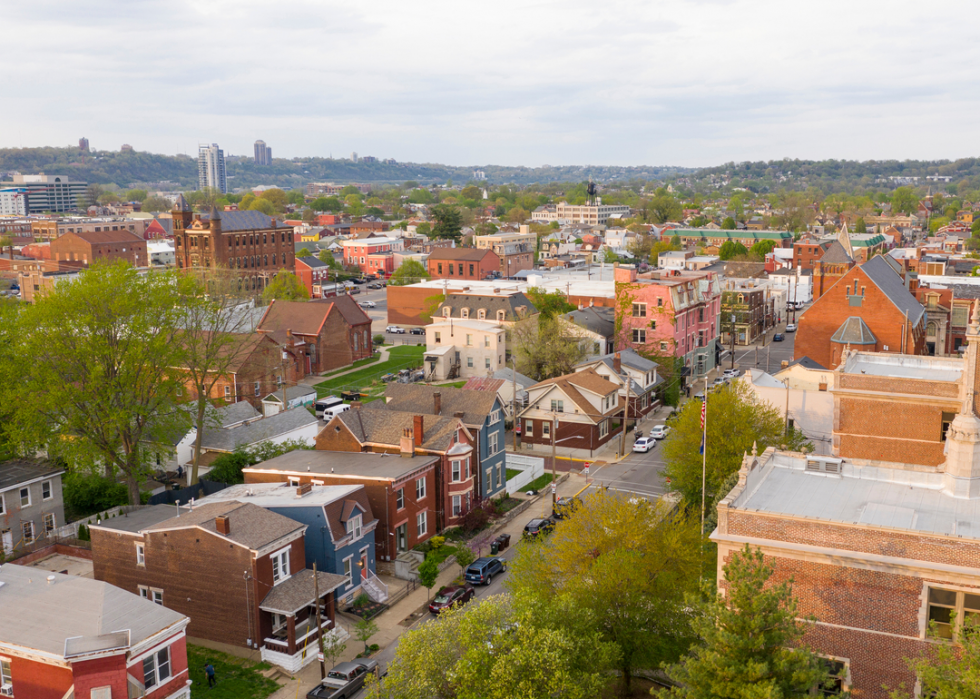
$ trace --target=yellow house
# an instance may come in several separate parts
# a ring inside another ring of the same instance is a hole
[[[972,224],[974,220],[974,215],[972,211],[966,210],[962,210],[957,213],[957,220],[964,223]]]

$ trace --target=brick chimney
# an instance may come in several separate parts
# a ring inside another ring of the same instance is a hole
[[[414,453],[413,430],[407,428],[402,431],[402,435],[400,438],[400,452],[402,457],[409,458],[413,457]]]
[[[353,410],[360,410],[362,406],[362,405],[361,401],[357,400],[350,402],[350,409]]]
[[[615,352],[613,359],[613,366],[614,370],[617,374],[621,373],[621,356],[620,352]]]
[[[418,447],[422,446],[424,435],[424,415],[415,415],[413,422],[413,429],[414,445]]]
[[[438,391],[433,393],[434,409],[435,415],[441,415],[441,392]]]
[[[299,485],[296,489],[296,497],[300,498],[309,493],[313,490],[313,485],[309,482]]]
[[[228,516],[217,516],[215,519],[215,527],[217,532],[226,536],[230,535],[230,520]]]

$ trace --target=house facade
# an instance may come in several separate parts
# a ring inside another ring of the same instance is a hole
[[[474,237],[474,246],[478,249],[488,249],[497,254],[500,263],[499,270],[502,277],[512,277],[520,271],[533,269],[537,240],[536,234],[530,232],[528,226],[521,226],[520,232],[514,233],[499,233],[491,235]]]
[[[427,260],[427,271],[432,279],[448,279],[483,280],[492,275],[500,273],[500,257],[490,249],[462,248],[436,248],[431,251]]]
[[[57,261],[79,261],[88,266],[97,262],[111,262],[122,260],[135,267],[149,266],[146,241],[140,236],[123,228],[111,232],[106,225],[105,230],[98,232],[94,231],[68,232],[50,241],[50,250],[52,258]]]
[[[620,404],[629,406],[628,419],[637,421],[661,405],[656,392],[663,383],[663,379],[658,376],[658,365],[654,362],[638,355],[635,351],[627,349],[619,352],[611,353],[590,359],[576,366],[576,371],[594,370],[605,379],[618,386],[618,395]]]
[[[496,323],[476,320],[434,322],[426,327],[426,350],[422,366],[429,380],[441,380],[458,377],[466,379],[479,376],[487,376],[505,367],[506,355],[506,330]]]
[[[402,249],[401,241],[392,238],[382,237],[368,237],[342,241],[344,263],[349,266],[355,266],[363,273],[385,278],[391,275],[394,270],[394,264],[393,251]]]
[[[6,557],[31,546],[65,524],[62,490],[62,475],[66,472],[48,462],[28,459],[14,459],[0,463],[0,546]]]

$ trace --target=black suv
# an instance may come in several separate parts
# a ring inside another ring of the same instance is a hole
[[[582,504],[582,500],[576,497],[566,499],[562,499],[555,504],[553,512],[552,519],[559,520],[564,520],[571,516]]]
[[[493,557],[482,557],[473,562],[465,571],[464,576],[465,581],[474,585],[490,585],[492,581],[493,576],[505,573],[503,563],[499,558]]]
[[[550,533],[555,528],[555,521],[549,518],[548,519],[534,518],[525,526],[522,537],[526,539],[536,539],[540,536]]]

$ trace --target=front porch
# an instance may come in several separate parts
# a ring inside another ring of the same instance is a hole
[[[261,612],[260,627],[264,636],[261,647],[261,658],[294,673],[317,658],[317,632],[322,632],[325,642],[331,635],[344,641],[349,635],[346,630],[335,624],[335,590],[346,581],[342,576],[318,572],[314,583],[313,571],[304,569],[274,587],[266,596],[260,605]],[[320,614],[320,624],[318,630],[316,619],[318,609]]]

